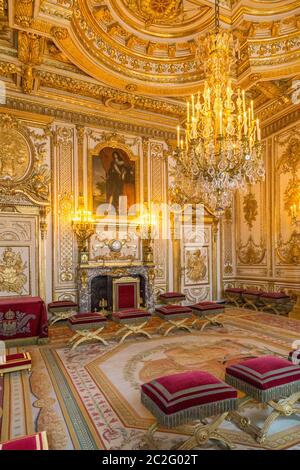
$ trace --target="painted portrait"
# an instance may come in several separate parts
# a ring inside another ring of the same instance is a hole
[[[93,211],[95,214],[100,204],[109,204],[113,206],[118,214],[120,205],[120,197],[127,196],[127,208],[136,203],[136,162],[131,160],[125,150],[120,148],[114,148],[109,146],[101,149],[98,155],[93,155],[92,162],[92,197]]]

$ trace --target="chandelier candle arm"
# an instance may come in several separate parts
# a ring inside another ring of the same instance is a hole
[[[205,69],[206,75],[203,92],[192,96],[187,102],[187,112],[185,125],[183,129],[177,128],[177,147],[174,154],[175,160],[175,167],[173,172],[174,182],[171,191],[171,199],[178,203],[204,203],[216,214],[220,214],[231,205],[232,193],[237,189],[243,189],[264,177],[264,168],[261,156],[261,133],[259,121],[254,115],[254,104],[252,99],[247,107],[245,90],[233,89],[230,73],[235,51],[233,38],[230,32],[221,30],[219,24],[219,5],[216,1],[216,30],[207,34],[203,44],[205,49],[201,51],[201,58],[205,58]]]

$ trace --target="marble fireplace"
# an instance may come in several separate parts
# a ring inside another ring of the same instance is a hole
[[[99,301],[103,298],[108,301],[108,309],[112,309],[112,299],[111,282],[112,278],[138,277],[140,280],[140,295],[143,306],[152,313],[155,309],[154,280],[155,273],[153,264],[147,263],[148,264],[138,262],[126,264],[90,263],[86,264],[81,264],[78,269],[79,285],[78,297],[79,301],[79,308],[81,312],[85,312],[99,310]]]

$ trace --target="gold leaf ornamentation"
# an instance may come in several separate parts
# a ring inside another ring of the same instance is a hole
[[[283,242],[282,238],[280,238],[277,248],[277,254],[280,260],[285,264],[298,265],[300,264],[300,234],[296,230],[292,232],[290,239],[286,242]]]
[[[21,295],[27,282],[27,277],[25,271],[27,268],[27,263],[22,261],[22,257],[20,252],[13,251],[12,247],[7,247],[4,251],[2,255],[2,259],[0,261],[0,292],[6,292],[13,293],[19,295]]]
[[[262,240],[259,245],[255,243],[251,235],[250,235],[246,244],[240,243],[237,251],[238,257],[241,263],[247,265],[256,265],[260,264],[263,260],[265,256],[266,250],[265,244]]]
[[[250,229],[253,227],[253,224],[256,220],[258,213],[258,204],[255,198],[255,195],[251,192],[249,192],[244,198],[243,203],[243,207],[244,217]]]

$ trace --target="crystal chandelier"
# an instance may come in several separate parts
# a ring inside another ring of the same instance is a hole
[[[203,43],[203,49],[201,53],[205,60],[205,73],[206,77],[202,94],[193,95],[187,103],[187,115],[184,129],[177,128],[177,147],[174,153],[175,162],[171,192],[171,200],[180,204],[189,203],[203,203],[217,215],[221,215],[231,204],[233,190],[246,188],[246,184],[252,184],[264,177],[264,168],[261,156],[261,133],[259,120],[254,118],[253,101],[247,109],[244,89],[234,92],[230,77],[230,71],[235,55],[235,46],[231,32],[220,30],[219,21],[219,0],[215,1],[215,31],[208,33]]]

